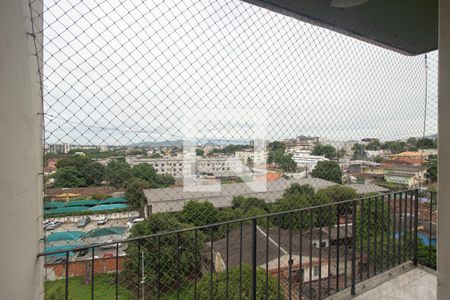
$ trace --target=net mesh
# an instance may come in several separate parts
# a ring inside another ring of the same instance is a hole
[[[44,111],[45,218],[46,238],[55,232],[90,232],[102,227],[124,228],[124,232],[97,237],[95,242],[119,241],[128,237],[181,228],[187,224],[196,226],[348,199],[374,192],[430,186],[436,181],[435,162],[437,131],[437,51],[417,56],[406,56],[238,0],[188,1],[102,1],[30,0],[35,35],[37,56],[42,58],[41,70]],[[170,237],[138,245],[132,243],[96,249],[93,259],[102,259],[97,268],[108,270],[108,258],[120,256],[120,293],[153,295],[159,283],[161,293],[170,294],[175,286],[198,280],[223,282],[223,277],[207,277],[217,257],[207,259],[214,243],[242,229],[238,224],[228,228]],[[349,284],[334,276],[303,292],[322,297]],[[85,235],[77,239],[47,239],[47,248],[93,243]],[[156,245],[163,247],[167,256],[179,257],[179,262],[158,259]],[[69,258],[73,264],[92,258],[92,253],[76,253]],[[287,219],[258,224],[276,232]],[[294,191],[306,183],[314,189],[310,197],[298,196],[305,191]],[[180,268],[179,278],[167,277],[172,268]],[[113,280],[106,270],[98,280],[105,282]],[[59,256],[48,258],[54,264],[65,260]],[[352,218],[344,208],[339,218]],[[155,265],[164,266],[161,279]],[[152,225],[140,226],[142,216]],[[336,253],[329,268],[336,268]],[[343,245],[346,257],[350,255],[348,245]],[[300,228],[295,228],[297,236],[302,235]],[[327,214],[325,219],[338,219]],[[381,261],[381,269],[389,264]]]

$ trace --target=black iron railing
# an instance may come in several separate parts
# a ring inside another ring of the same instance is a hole
[[[46,270],[65,288],[58,290],[58,298],[75,299],[85,290],[90,289],[88,295],[80,296],[95,299],[105,299],[97,290],[104,290],[106,285],[114,299],[305,299],[321,299],[346,289],[353,295],[357,292],[357,284],[394,267],[409,261],[432,266],[433,236],[432,224],[434,194],[427,196],[417,190],[409,190],[323,205],[257,216],[196,227],[184,228],[100,244],[83,246],[64,251],[45,252],[40,255],[47,258],[57,256],[65,258],[58,264],[65,271],[57,273],[56,264],[46,264]],[[425,209],[429,209],[430,220],[424,220]],[[429,245],[424,245],[423,234],[429,238]]]

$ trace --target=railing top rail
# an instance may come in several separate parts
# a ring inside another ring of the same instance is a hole
[[[395,191],[379,195],[375,195],[363,197],[326,204],[319,205],[303,208],[280,212],[272,213],[226,221],[205,225],[180,229],[171,231],[164,231],[153,234],[136,237],[117,241],[93,244],[72,248],[74,249],[58,250],[39,253],[37,257],[48,256],[64,253],[84,250],[122,243],[134,242],[139,240],[155,238],[168,235],[211,228],[213,228],[229,224],[242,223],[256,219],[262,219],[264,218],[282,215],[287,215],[303,211],[307,211],[339,205],[357,202],[361,202],[365,200],[376,198],[383,196],[419,191],[419,189],[411,189],[407,190]]]

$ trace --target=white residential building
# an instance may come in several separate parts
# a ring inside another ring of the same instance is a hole
[[[196,156],[190,157],[177,156],[165,158],[140,158],[133,156],[126,157],[126,162],[132,166],[142,163],[147,163],[153,167],[156,170],[157,174],[168,174],[175,177],[180,177],[196,175],[211,175],[216,177],[227,176],[233,176],[247,172],[247,168],[242,164],[240,160],[234,157],[205,158]]]
[[[255,151],[252,150],[248,151],[236,151],[235,154],[235,158],[239,159],[241,163],[245,165],[248,163],[249,159],[256,164],[262,164],[266,162],[267,160],[267,152],[265,151]]]
[[[315,167],[319,161],[325,161],[329,160],[327,158],[323,156],[311,155],[309,150],[302,150],[300,151],[295,151],[293,154],[293,159],[296,163],[298,167],[301,167],[306,168],[310,171],[312,171]]]
[[[66,143],[62,144],[52,144],[48,145],[48,153],[57,154],[65,154],[69,153],[71,149],[71,145]],[[78,146],[77,148],[79,148]]]

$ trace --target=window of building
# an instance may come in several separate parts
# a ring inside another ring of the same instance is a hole
[[[319,266],[313,266],[313,276],[318,276],[319,274]]]

